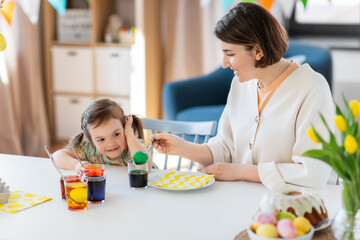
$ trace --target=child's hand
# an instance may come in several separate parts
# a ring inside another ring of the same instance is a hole
[[[127,116],[126,117],[125,129],[125,136],[128,136],[129,134],[133,134],[133,127],[132,129],[133,118],[131,114]]]
[[[76,172],[77,171],[79,171],[83,172],[84,170],[80,162],[78,162],[75,167]],[[84,166],[85,167],[89,164],[91,164],[87,161],[82,161],[82,163]]]

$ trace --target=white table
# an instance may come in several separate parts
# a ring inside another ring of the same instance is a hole
[[[54,199],[14,214],[0,212],[0,239],[87,239],[208,239],[232,239],[251,223],[251,216],[258,210],[260,198],[268,191],[262,184],[245,182],[217,182],[206,188],[188,191],[173,191],[163,190],[151,187],[145,190],[133,190],[129,188],[127,169],[123,167],[106,166],[107,177],[106,190],[106,203],[98,205],[90,205],[87,210],[74,212],[69,211],[65,202],[61,202],[59,176],[49,159],[0,154],[0,175],[10,186],[10,190],[22,190],[26,192],[46,196]],[[328,185],[325,189],[318,191],[324,200],[330,216],[332,218],[341,206],[340,186]]]

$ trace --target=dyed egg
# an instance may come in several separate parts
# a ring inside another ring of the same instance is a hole
[[[305,234],[303,231],[299,230],[297,232],[297,237],[304,236]]]
[[[280,212],[277,217],[277,220],[280,220],[284,218],[291,219],[289,220],[293,220],[297,217],[295,215],[289,212]]]
[[[257,218],[257,222],[259,222],[261,224],[271,224],[275,225],[277,221],[275,216],[271,213],[260,213]]]
[[[138,151],[134,153],[133,157],[133,161],[137,164],[142,164],[146,163],[148,159],[148,155],[144,152],[140,151]]]
[[[285,218],[280,220],[279,220],[277,224],[277,230],[280,236],[284,238],[293,238],[297,237],[297,231],[298,231],[296,227],[290,219]]]
[[[260,225],[260,223],[259,222],[254,222],[251,226],[251,228],[255,233],[257,229]]]
[[[310,222],[307,218],[303,217],[298,217],[293,220],[293,224],[297,227],[297,229],[305,233],[308,233],[311,229],[312,226]]]
[[[277,238],[278,237],[278,233],[276,227],[274,225],[270,224],[263,224],[259,226],[256,231],[256,234],[263,237],[273,238]]]

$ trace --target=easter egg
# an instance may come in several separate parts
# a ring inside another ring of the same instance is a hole
[[[297,217],[295,215],[289,212],[280,212],[277,217],[277,220],[280,220],[284,218],[291,219],[289,220],[293,220]]]
[[[140,151],[138,151],[134,153],[133,157],[133,161],[137,164],[142,164],[146,163],[148,159],[148,155],[144,152]]]
[[[311,230],[311,226],[312,226],[310,222],[307,218],[303,217],[298,217],[293,220],[293,224],[296,226],[298,230],[305,232],[303,233],[307,233]]]
[[[275,216],[271,213],[260,213],[257,218],[257,222],[259,222],[261,224],[271,224],[275,225],[277,221]]]
[[[259,226],[256,231],[256,234],[263,237],[273,238],[277,238],[278,237],[278,233],[276,227],[274,225],[270,224],[263,224]]]
[[[0,32],[0,51],[4,51],[6,49],[7,45],[7,43],[5,38]]]
[[[251,226],[251,231],[252,229],[255,233],[257,229],[260,225],[260,223],[258,222],[254,222]]]
[[[296,227],[290,219],[285,218],[280,220],[279,220],[276,227],[279,235],[284,238],[293,238],[297,237],[297,231],[298,231]]]
[[[297,237],[304,236],[305,234],[303,231],[299,230],[297,232]]]
[[[71,190],[69,194],[69,197],[74,201],[78,203],[82,203],[87,201],[87,189],[83,188],[78,188]]]

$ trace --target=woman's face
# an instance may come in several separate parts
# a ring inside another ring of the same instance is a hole
[[[246,50],[246,46],[237,44],[232,44],[224,42],[220,40],[221,48],[223,52],[223,58],[222,67],[225,68],[230,67],[234,71],[234,75],[237,77],[239,82],[245,82],[255,78],[256,76],[257,68],[255,66],[256,61],[258,56],[255,47],[250,50]]]
[[[100,153],[106,156],[111,160],[116,160],[127,147],[127,145],[123,127],[121,123],[118,119],[112,118],[99,126],[95,127],[91,125],[87,126],[92,141],[99,153]]]

